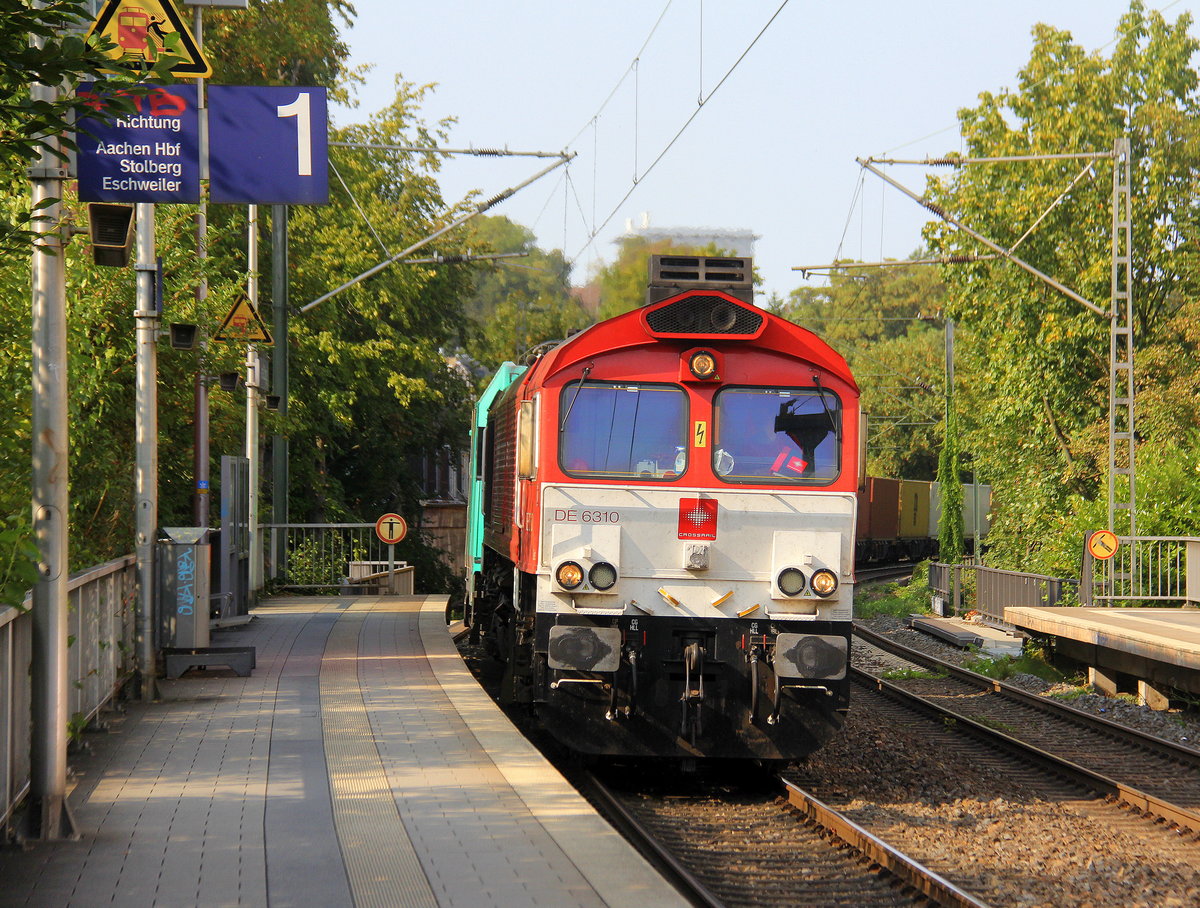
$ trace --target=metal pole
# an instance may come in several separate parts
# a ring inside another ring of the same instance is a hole
[[[289,442],[286,423],[289,391],[288,334],[288,205],[273,205],[272,210],[272,292],[273,312],[272,391],[279,398],[278,417],[282,430],[272,436],[272,524],[286,524],[289,519]],[[286,533],[279,533],[273,537],[276,541],[271,554],[275,577],[286,570]]]
[[[939,217],[1021,268],[1050,286],[1094,312],[1107,318],[1108,312],[1059,282],[1051,278],[1018,257],[1009,250],[998,245],[954,218],[939,206],[923,198],[902,185],[863,159],[858,159],[858,163]]]
[[[390,596],[396,593],[394,576],[395,568],[395,543],[388,543],[388,572],[387,591]]]
[[[195,482],[194,497],[194,518],[196,526],[208,528],[210,519],[210,508],[209,419],[208,386],[202,359],[202,365],[195,375],[194,386],[194,478]]]
[[[157,670],[155,636],[157,613],[154,554],[158,520],[157,394],[157,334],[160,320],[156,305],[155,205],[139,202],[136,206],[136,301],[135,305],[136,337],[135,470],[136,549],[139,586],[139,612],[138,641],[141,697],[146,700],[154,699]]]
[[[260,384],[258,351],[254,343],[247,347],[246,372],[246,454],[249,464],[248,526],[250,554],[249,577],[249,592],[252,599],[261,586],[262,539],[259,530],[259,479],[260,467],[258,449],[258,393]],[[248,271],[247,292],[251,305],[258,311],[259,296],[258,291],[258,205],[249,205],[248,210]]]
[[[76,835],[66,800],[68,697],[68,533],[69,495],[67,470],[69,459],[65,267],[61,199],[65,165],[45,147],[30,172],[33,209],[43,216],[32,225],[36,235],[32,256],[32,518],[40,555],[39,578],[33,592],[31,791],[30,836],[47,840]],[[54,103],[58,97],[58,88],[34,83],[31,89],[33,103]],[[58,137],[46,137],[51,147],[59,147]]]
[[[210,490],[209,411],[208,388],[206,381],[206,340],[202,337],[200,341],[202,348],[199,368],[195,378],[194,399],[194,525],[208,529],[210,525]],[[200,275],[195,292],[197,322],[203,326],[208,287],[205,266],[207,255],[207,204],[203,196],[198,203],[196,216],[197,260]],[[199,120],[200,174],[202,179],[208,179],[208,130],[205,79],[196,79]],[[203,49],[203,23],[202,6],[194,7],[193,36],[198,49]]]
[[[306,312],[328,299],[370,277],[428,244],[439,237],[465,223],[510,197],[520,190],[558,167],[568,163],[575,157],[575,153],[568,155],[564,154],[559,161],[545,168],[526,180],[500,193],[475,207],[472,211],[458,218],[403,250],[323,295],[301,307],[300,312]]]

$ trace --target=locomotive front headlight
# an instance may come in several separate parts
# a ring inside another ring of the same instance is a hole
[[[584,573],[580,565],[573,561],[566,561],[559,565],[555,572],[556,582],[565,589],[574,590],[583,583]]]
[[[698,351],[691,356],[689,362],[689,369],[697,379],[708,380],[716,377],[717,365],[715,357],[709,351]]]
[[[612,588],[617,580],[617,570],[612,564],[605,562],[598,562],[591,567],[588,573],[588,580],[593,589],[600,591],[606,591]]]
[[[783,568],[778,575],[776,582],[779,589],[785,596],[797,596],[802,592],[805,586],[805,576],[803,572],[793,567]]]
[[[833,571],[823,568],[814,572],[811,579],[811,586],[813,593],[822,598],[826,598],[832,595],[836,592],[839,583],[836,575]]]

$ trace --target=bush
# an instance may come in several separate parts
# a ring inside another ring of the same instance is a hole
[[[911,580],[855,590],[854,617],[865,619],[885,615],[901,618],[914,614],[927,614],[931,613],[930,592],[928,587],[929,561],[924,561],[915,566]]]

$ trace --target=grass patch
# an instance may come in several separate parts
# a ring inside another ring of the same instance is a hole
[[[856,618],[867,619],[882,615],[900,618],[905,618],[912,614],[931,614],[931,592],[928,587],[929,561],[924,561],[915,567],[911,581],[873,585],[856,589],[855,594],[854,613]]]
[[[922,669],[910,668],[908,669],[892,669],[884,672],[879,676],[885,680],[942,680],[948,676],[944,673]]]
[[[1063,674],[1048,663],[1041,652],[1028,652],[1015,659],[1011,656],[989,657],[978,655],[968,657],[963,664],[964,668],[997,680],[1005,680],[1015,674],[1027,674],[1035,676],[1049,683],[1060,683],[1064,678]]]
[[[1050,694],[1050,698],[1065,702],[1073,702],[1093,693],[1095,693],[1088,684],[1068,689],[1054,692]]]
[[[1016,736],[1016,728],[1001,721],[985,717],[973,717],[977,723],[990,729],[1012,736]]]

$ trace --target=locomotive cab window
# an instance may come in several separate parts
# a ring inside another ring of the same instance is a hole
[[[740,387],[723,389],[714,400],[714,413],[716,437],[712,455],[714,472],[725,482],[735,483],[820,485],[830,483],[838,477],[841,466],[841,407],[839,398],[828,389]]]
[[[625,384],[573,381],[564,386],[559,395],[559,408],[561,427],[559,453],[561,467],[568,475],[581,478],[671,481],[681,475],[687,468],[687,397],[682,388],[667,385]]]

